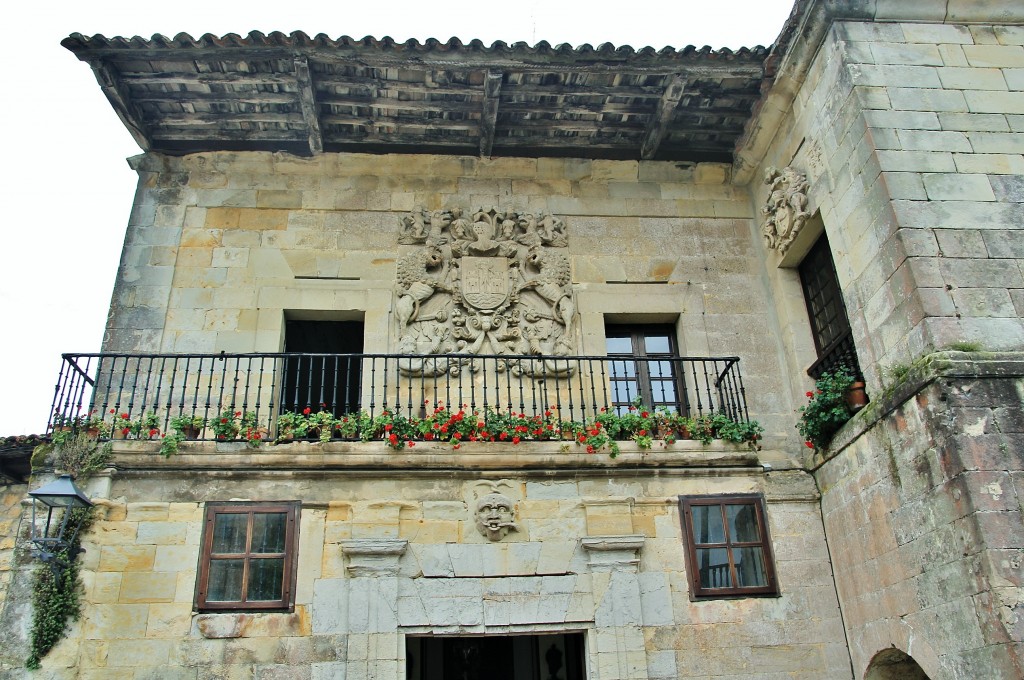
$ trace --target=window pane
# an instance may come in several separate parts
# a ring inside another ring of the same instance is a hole
[[[212,560],[210,564],[207,595],[207,601],[241,601],[244,564],[244,559],[228,559],[224,560]]]
[[[650,361],[648,364],[650,377],[654,378],[673,377],[672,362],[664,361]]]
[[[250,552],[255,553],[280,553],[285,551],[286,513],[255,513],[253,524],[253,533]]]
[[[733,548],[733,554],[739,587],[758,587],[767,585],[767,580],[762,549],[758,547],[748,547],[746,548]]]
[[[631,339],[627,337],[623,338],[617,338],[610,337],[606,339],[606,349],[608,354],[634,354]]]
[[[726,505],[726,511],[729,523],[730,537],[732,542],[760,542],[756,510],[755,506],[750,504],[742,505]]]
[[[636,382],[616,382],[612,384],[613,390],[613,402],[618,403],[627,403],[632,402],[638,392],[638,388]]]
[[[610,374],[614,377],[632,377],[636,375],[636,366],[635,362],[614,361],[610,363]]]
[[[731,583],[727,548],[715,548],[713,549],[697,549],[698,568],[701,588],[728,588],[733,587]]]
[[[656,402],[676,402],[675,384],[669,381],[652,381],[652,391],[653,397]]]
[[[214,534],[212,548],[212,552],[216,554],[231,553],[246,553],[246,538],[248,519],[248,513],[218,513],[215,517]]]
[[[649,335],[644,338],[646,354],[661,353],[666,354],[670,352],[669,339],[667,335]]]
[[[692,509],[694,539],[696,544],[719,543],[725,543],[724,528],[722,522],[720,506],[716,505],[708,506],[700,506],[694,505]]]
[[[282,591],[284,568],[284,558],[270,558],[268,559],[251,559],[250,564],[250,575],[248,591],[248,601],[266,601],[283,599]]]

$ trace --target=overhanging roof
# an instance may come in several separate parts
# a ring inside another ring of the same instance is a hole
[[[254,32],[247,35],[122,38],[72,34],[61,44],[91,65],[107,97],[142,149],[174,154],[221,150],[274,150],[306,155],[333,151],[469,154],[487,156],[567,156],[591,158],[728,161],[761,92],[767,49],[649,48],[538,45],[449,41],[403,42],[317,35]]]

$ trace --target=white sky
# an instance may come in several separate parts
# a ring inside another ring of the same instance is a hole
[[[520,2],[419,1],[308,3],[283,0],[217,0],[36,2],[7,5],[0,54],[7,65],[0,119],[6,140],[6,162],[0,165],[0,197],[6,219],[0,234],[0,317],[4,331],[0,345],[0,436],[44,431],[63,352],[98,352],[137,177],[123,160],[140,152],[101,92],[90,68],[58,44],[72,32],[121,36],[188,33],[193,35],[304,30],[310,34],[390,37],[400,41],[427,38],[517,42],[583,43],[680,48],[690,44],[734,48],[773,43],[793,5],[793,0],[661,0],[627,3],[598,0],[524,0]]]

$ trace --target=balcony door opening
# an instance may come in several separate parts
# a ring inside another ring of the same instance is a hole
[[[445,637],[406,637],[407,680],[585,680],[584,644],[582,632],[544,635]]]
[[[606,343],[606,353],[609,358],[609,382],[611,390],[611,406],[620,414],[626,412],[630,406],[639,403],[651,408],[664,407],[671,412],[688,414],[687,396],[681,379],[682,372],[677,350],[674,326],[666,324],[645,324],[617,325],[607,324],[605,329]]]
[[[321,408],[337,415],[359,411],[360,406],[361,363],[364,323],[360,320],[333,321],[313,320],[285,320],[285,348],[284,377],[280,405],[280,412],[299,412],[307,408],[317,411]]]

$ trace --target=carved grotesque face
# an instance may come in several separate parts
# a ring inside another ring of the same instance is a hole
[[[504,495],[496,493],[491,493],[481,498],[477,503],[476,520],[478,531],[492,541],[501,540],[511,530],[516,530],[517,528],[514,522],[514,503]]]

